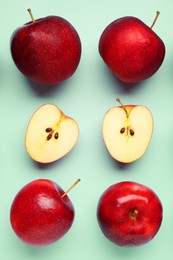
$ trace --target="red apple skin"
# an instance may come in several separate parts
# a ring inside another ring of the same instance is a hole
[[[78,66],[80,60],[81,54],[81,42],[78,34],[74,27],[66,20],[64,18],[57,16],[49,16],[35,20],[35,22],[30,22],[25,24],[21,27],[17,28],[14,32],[11,37],[11,54],[14,62],[18,69],[28,78],[33,81],[41,84],[48,85],[55,84],[63,81],[71,77],[76,70]]]
[[[58,185],[52,181],[44,179],[39,179],[31,182],[24,186],[18,193],[14,199],[11,207],[10,216],[11,225],[14,231],[19,238],[24,242],[30,245],[35,246],[46,246],[55,242],[61,238],[70,228],[73,222],[74,218],[74,209],[72,203],[66,194],[62,199],[61,197],[64,192]]]
[[[128,247],[139,246],[144,244],[148,242],[155,236],[159,229],[162,222],[162,206],[161,202],[156,194],[149,188],[141,184],[135,182],[125,181],[123,182],[117,183],[111,186],[104,192],[100,198],[98,205],[97,211],[97,215],[98,223],[104,235],[110,240],[114,243],[120,246],[124,247]]]
[[[164,59],[165,55],[165,46],[163,42],[155,32],[138,18],[130,16],[126,16],[118,19],[114,21],[106,27],[101,36],[99,42],[99,52],[103,60],[107,65],[113,72],[118,79],[124,82],[129,83],[136,83],[144,80],[152,76],[160,67]]]

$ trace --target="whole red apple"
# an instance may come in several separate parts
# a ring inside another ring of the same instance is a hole
[[[11,54],[14,62],[19,70],[28,78],[33,81],[38,83],[47,85],[54,84],[61,82],[67,79],[72,76],[76,69],[79,63],[81,55],[81,42],[78,34],[74,27],[66,20],[64,18],[57,16],[49,16],[35,20],[34,19],[29,8],[32,19],[32,21],[25,24],[21,27],[17,28],[14,32],[11,37]]]
[[[113,72],[118,79],[124,82],[129,83],[136,83],[144,80],[152,76],[160,67],[164,59],[165,55],[165,46],[163,42],[159,37],[152,29],[154,24],[150,28],[143,22],[137,18],[130,16],[126,16],[118,19],[114,21],[106,27],[101,36],[99,42],[99,52],[103,60],[107,65]],[[159,13],[158,11],[156,18],[158,17]]]
[[[19,238],[26,243],[30,245],[37,246],[43,246],[48,245],[60,239],[70,228],[73,222],[74,218],[74,208],[69,198],[65,192],[61,189],[59,185],[54,182],[50,180],[44,179],[39,179],[31,182],[24,186],[18,193],[14,199],[11,206],[10,217],[11,224],[14,231]]]
[[[104,235],[110,240],[116,244],[123,247],[127,247],[138,246],[142,245],[148,242],[155,236],[159,229],[162,221],[162,206],[161,202],[156,194],[149,188],[141,184],[135,182],[125,181],[123,182],[117,183],[111,186],[104,192],[100,198],[98,205],[97,212],[97,217],[99,225]]]

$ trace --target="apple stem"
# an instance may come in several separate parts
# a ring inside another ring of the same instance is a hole
[[[117,101],[120,103],[126,114],[126,115],[128,119],[129,115],[126,108],[125,108],[123,104],[119,98],[116,98],[116,102]]]
[[[79,179],[76,180],[78,181],[75,181],[71,187],[65,192],[62,194],[61,198],[65,197],[69,192],[70,191],[78,184],[78,182],[82,181]]]
[[[160,15],[160,12],[158,11],[157,10],[155,18],[151,26],[151,30],[153,28],[157,20],[159,15]]]
[[[32,22],[36,22],[35,21],[34,17],[30,8],[28,8],[27,11],[29,12]]]
[[[138,214],[138,210],[134,210],[131,214],[131,218],[133,219],[137,219],[136,218]]]

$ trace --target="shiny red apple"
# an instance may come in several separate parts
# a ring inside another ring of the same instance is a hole
[[[71,77],[76,70],[78,66],[80,60],[81,54],[81,42],[78,34],[75,28],[68,21],[61,17],[57,16],[49,16],[45,17],[35,20],[33,17],[30,9],[28,9],[32,17],[32,21],[25,24],[21,27],[17,28],[14,32],[11,37],[11,54],[14,62],[17,67],[26,77],[35,82],[42,84],[49,85],[58,83],[63,81]]]
[[[53,243],[58,240],[67,233],[71,226],[73,222],[74,218],[74,208],[72,203],[67,195],[67,192],[64,192],[59,185],[54,182],[50,180],[44,179],[39,179],[31,182],[26,185],[18,192],[13,201],[11,208],[10,215],[10,219],[12,227],[17,236],[24,242],[30,245],[37,246],[45,246]],[[73,186],[79,181],[78,180]]]
[[[101,196],[99,200],[97,211],[97,217],[99,225],[104,235],[110,240],[114,243],[120,246],[125,247],[139,246],[144,244],[150,241],[157,233],[161,225],[162,221],[162,205],[160,200],[153,190],[141,184],[135,182],[126,181],[117,183],[109,187]]]
[[[160,67],[163,62],[165,55],[165,46],[163,42],[157,34],[152,29],[155,22],[159,14],[157,11],[157,15],[155,20],[151,27],[147,26],[144,22],[137,18],[136,17],[128,16],[120,18],[114,21],[106,27],[101,36],[99,42],[99,52],[103,60],[107,65],[113,72],[118,79],[124,82],[129,83],[136,83],[145,80],[153,75]]]

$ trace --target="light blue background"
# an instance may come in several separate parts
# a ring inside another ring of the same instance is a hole
[[[29,259],[52,260],[56,259],[73,260],[100,260],[149,259],[156,260],[170,259],[173,254],[173,191],[172,187],[173,143],[173,117],[172,113],[173,99],[173,31],[172,0],[143,1],[131,0],[122,1],[110,0],[105,1],[95,0],[82,1],[76,0],[69,1],[45,0],[25,1],[21,0],[15,1],[6,0],[1,2],[0,29],[0,116],[1,120],[0,135],[1,174],[0,203],[0,259],[25,260]],[[12,33],[17,27],[31,20],[26,10],[30,7],[32,9],[35,19],[49,15],[59,15],[70,21],[79,33],[82,44],[82,55],[80,64],[76,72],[70,79],[56,87],[39,87],[29,82],[16,68],[11,58],[9,41]],[[96,209],[98,200],[103,191],[112,184],[124,180],[132,180],[146,185],[153,189],[161,199],[164,211],[163,222],[158,234],[151,242],[144,246],[136,248],[120,248],[108,241],[102,234],[98,226],[96,218]],[[58,242],[50,246],[41,248],[30,247],[19,240],[11,229],[9,218],[10,207],[14,197],[20,188],[31,180],[45,178],[55,180],[65,191],[77,178],[81,178],[81,183],[69,194],[76,210],[75,222],[67,235]],[[150,26],[158,9],[161,13],[159,18],[153,30],[162,38],[166,47],[166,56],[163,64],[159,71],[151,78],[144,82],[133,87],[128,87],[118,82],[103,63],[98,53],[98,42],[103,29],[111,22],[120,17],[128,15],[136,16]],[[150,145],[145,154],[141,159],[130,165],[120,165],[111,159],[103,143],[101,128],[104,114],[111,107],[117,105],[115,100],[118,96],[126,104],[139,104],[147,106],[153,113],[155,125],[153,136]],[[24,143],[25,132],[29,120],[34,111],[44,103],[54,103],[68,115],[76,119],[80,127],[80,138],[74,149],[65,157],[59,161],[48,166],[39,166],[32,161],[25,150]]]

